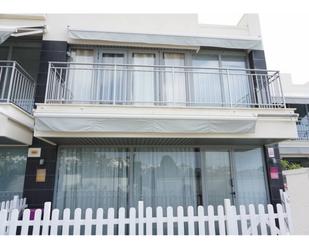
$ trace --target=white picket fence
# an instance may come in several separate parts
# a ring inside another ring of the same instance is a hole
[[[235,206],[230,204],[230,200],[226,199],[223,206],[218,206],[216,211],[213,206],[208,206],[206,211],[203,206],[199,206],[196,213],[193,207],[190,206],[185,209],[180,206],[175,210],[171,207],[164,208],[158,207],[154,210],[150,207],[144,208],[144,203],[139,201],[137,209],[131,207],[128,211],[121,207],[117,212],[112,208],[108,208],[107,213],[101,208],[97,209],[94,218],[93,209],[87,208],[82,216],[82,210],[78,207],[72,214],[70,209],[64,209],[63,213],[56,209],[51,210],[51,203],[46,201],[43,211],[39,209],[36,210],[33,218],[31,219],[29,209],[25,209],[20,220],[18,208],[14,210],[9,218],[7,209],[0,210],[0,235],[14,235],[18,234],[25,235],[128,235],[286,235],[291,233],[292,227],[290,212],[287,202],[282,205],[277,203],[275,213],[273,206],[269,204],[265,210],[264,205],[259,205],[256,211],[254,205],[250,204],[247,211],[245,206],[239,206],[238,211]],[[286,193],[282,193],[283,197],[287,200]]]
[[[26,199],[27,198],[19,198],[19,196],[17,195],[15,195],[12,200],[4,201],[3,200],[0,204],[0,211],[5,209],[9,212],[10,212],[15,209],[18,209],[16,210],[21,211],[27,208]]]

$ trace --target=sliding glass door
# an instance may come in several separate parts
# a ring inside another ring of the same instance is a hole
[[[77,102],[88,102],[90,103],[96,100],[96,95],[97,89],[96,87],[94,65],[93,66],[95,52],[91,49],[75,49],[77,50],[72,50],[71,55],[71,61],[78,64],[71,64],[68,70],[68,76],[67,74],[68,80],[67,85],[64,85],[64,89],[62,89],[63,93],[63,97],[67,100],[73,100]],[[64,77],[60,71],[58,75],[53,76],[58,77],[61,83],[60,77]]]
[[[132,55],[132,63],[135,65],[142,65],[140,66],[134,66],[131,74],[132,76],[132,102],[139,105],[154,105],[155,101],[156,91],[155,93],[156,85],[156,80],[157,76],[153,67],[156,63],[157,56],[156,53],[143,53],[134,52]]]
[[[197,168],[195,153],[193,148],[163,148],[157,147],[155,148],[151,148],[135,149],[133,161],[133,187],[132,204],[136,206],[136,205],[139,200],[143,200],[146,206],[154,207],[159,206],[165,207],[170,206],[174,207],[181,206],[197,206],[197,190],[196,192],[197,180],[195,174],[196,166]]]
[[[212,105],[217,106],[222,104],[224,100],[224,94],[222,86],[221,78],[219,69],[219,59],[218,55],[208,55],[202,54],[193,56],[192,62],[192,66],[200,68],[202,69],[194,69],[192,86],[190,87],[191,91],[191,100],[193,105]]]
[[[128,149],[124,148],[114,148],[83,146],[79,147],[69,146],[59,148],[58,153],[56,189],[56,194],[54,200],[55,207],[62,209],[67,208],[97,208],[101,207],[105,209],[111,207],[118,208],[127,206],[128,182],[128,172],[129,166],[128,153]]]
[[[202,168],[204,195],[204,206],[213,205],[215,206],[224,204],[224,199],[230,199],[234,202],[234,195],[233,195],[231,170],[230,153],[229,151],[202,151]]]
[[[187,101],[186,88],[186,77],[184,68],[185,64],[185,55],[182,53],[169,53],[163,52],[163,62],[166,67],[165,70],[162,84],[161,89],[162,93],[163,101],[166,105],[186,105]]]
[[[160,206],[164,207],[191,206],[195,208],[199,205],[223,205],[225,198],[231,199],[234,204],[267,204],[267,184],[265,180],[265,169],[261,148],[222,148],[215,149],[205,148],[161,146],[137,147],[74,146],[60,146],[58,150],[57,177],[54,204],[57,208],[101,208],[137,207],[139,201],[144,201],[145,206],[155,207]]]
[[[222,68],[231,69],[223,76],[224,82],[224,86],[225,94],[227,102],[233,104],[234,106],[238,106],[245,107],[252,103],[252,96],[250,90],[249,76],[246,74],[249,73],[245,70],[241,70],[247,68],[245,57],[241,56],[229,56],[225,55],[221,57]]]
[[[104,64],[100,70],[98,70],[98,84],[99,88],[98,95],[99,100],[104,103],[119,104],[127,102],[127,97],[128,93],[127,88],[127,74],[126,67],[120,64],[125,64],[126,60],[126,54],[119,52],[101,52],[100,62]]]
[[[252,203],[255,204],[267,204],[267,183],[265,175],[265,168],[262,149],[260,148],[254,148],[248,149],[244,148],[242,149],[235,149],[233,154],[234,160],[235,181],[236,193],[236,199],[238,205],[248,205]]]

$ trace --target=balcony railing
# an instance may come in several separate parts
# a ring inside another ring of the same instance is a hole
[[[309,124],[302,124],[299,120],[297,123],[298,139],[296,140],[309,140]]]
[[[180,66],[146,65],[128,64],[78,63],[61,62],[50,62],[49,66],[48,79],[45,98],[45,103],[70,103],[118,105],[177,106],[204,107],[208,106],[221,107],[281,108],[285,107],[285,103],[278,71],[257,70],[251,69],[219,68]]]
[[[31,114],[34,102],[35,81],[33,79],[17,62],[13,61],[0,61],[0,102],[13,103],[27,112]]]

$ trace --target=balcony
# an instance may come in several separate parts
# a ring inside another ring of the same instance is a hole
[[[309,139],[309,124],[304,124],[299,121],[298,120],[297,125],[298,139],[296,140],[301,140],[308,141]]]
[[[34,105],[34,100],[35,82],[33,78],[15,61],[0,61],[0,102],[5,103],[12,103],[28,113],[32,113],[33,103]]]
[[[34,114],[35,122],[34,136],[49,140],[55,143],[72,143],[72,138],[86,138],[91,143],[91,139],[122,138],[139,139],[149,138],[158,139],[162,138],[189,139],[193,143],[190,139],[212,139],[213,143],[217,143],[219,138],[225,144],[229,138],[231,143],[239,143],[239,139],[243,139],[245,143],[265,142],[270,143],[279,141],[283,139],[296,138],[296,116],[293,109],[286,108],[278,71],[257,70],[229,68],[215,68],[147,65],[50,62],[46,90],[45,103],[38,103]]]
[[[0,131],[0,144],[26,144],[28,145],[32,143],[32,135],[34,123],[32,112],[34,101],[35,82],[29,74],[15,61],[0,61],[0,124],[1,122]]]
[[[182,66],[173,66],[118,64],[98,64],[50,62],[45,103],[84,104],[116,105],[170,107],[213,107],[236,108],[284,108],[285,104],[278,71],[226,68],[213,68]]]

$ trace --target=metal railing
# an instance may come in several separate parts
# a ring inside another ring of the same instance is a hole
[[[27,112],[31,113],[33,108],[34,100],[35,82],[33,78],[15,61],[0,61],[0,102],[13,103]]]
[[[180,66],[121,64],[85,63],[56,62],[50,62],[45,99],[45,103],[71,103],[121,105],[178,106],[203,107],[207,106],[224,107],[279,108],[286,107],[281,85],[279,71],[274,71],[251,69],[219,68]]]
[[[297,128],[298,136],[297,140],[309,140],[309,124],[304,124],[299,121],[297,123]]]

